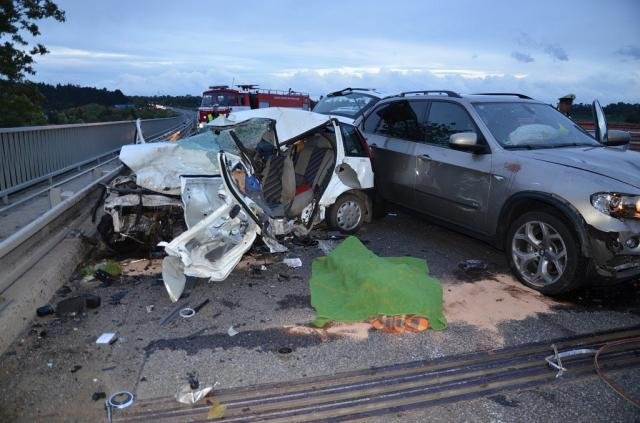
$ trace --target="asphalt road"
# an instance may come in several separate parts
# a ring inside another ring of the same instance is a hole
[[[442,280],[448,329],[414,334],[391,335],[369,330],[365,325],[338,325],[327,331],[312,330],[307,325],[315,316],[310,304],[308,283],[312,260],[334,247],[338,241],[322,241],[316,246],[289,245],[288,257],[301,257],[304,266],[294,270],[256,252],[247,255],[226,281],[217,283],[198,281],[178,304],[196,305],[209,298],[210,303],[191,319],[176,318],[163,325],[162,320],[177,306],[169,301],[160,279],[159,259],[123,263],[127,275],[113,281],[107,286],[96,281],[82,282],[78,273],[51,302],[86,292],[101,295],[102,306],[75,317],[58,318],[54,316],[34,319],[32,327],[0,359],[0,421],[30,421],[47,418],[51,421],[95,421],[104,417],[103,402],[90,399],[93,392],[131,390],[140,399],[174,395],[178,387],[187,382],[187,373],[196,372],[201,384],[215,384],[218,389],[289,380],[504,347],[606,330],[640,325],[640,297],[637,283],[611,289],[588,289],[561,300],[549,299],[520,285],[510,274],[502,253],[487,245],[402,213],[395,213],[364,227],[357,235],[375,253],[382,256],[409,255],[426,259],[430,274]],[[638,421],[639,411],[608,389],[600,380],[595,377],[571,383],[498,395],[429,409],[391,414],[371,421],[564,421]],[[488,261],[488,270],[473,275],[460,270],[457,263],[468,258]],[[621,384],[637,395],[640,372],[633,370],[617,375]],[[96,338],[103,332],[118,332],[119,339],[112,345],[95,345]],[[286,346],[294,351],[284,356],[277,351]],[[239,333],[231,338],[227,332],[232,325]],[[267,271],[255,270],[265,263]]]

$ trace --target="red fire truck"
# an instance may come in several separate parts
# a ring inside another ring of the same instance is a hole
[[[309,94],[290,90],[286,91],[263,89],[258,89],[256,85],[237,85],[238,90],[222,84],[221,86],[212,86],[207,90],[203,92],[201,105],[198,110],[198,123],[204,123],[212,119],[221,114],[226,114],[232,111],[271,107],[282,107],[299,108],[305,110],[309,110],[310,106]]]

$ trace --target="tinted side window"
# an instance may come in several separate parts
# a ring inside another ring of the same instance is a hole
[[[426,127],[426,142],[443,146],[448,146],[449,139],[450,135],[461,132],[478,132],[471,118],[463,107],[455,103],[434,101],[431,105]]]
[[[426,102],[422,101],[414,101],[402,100],[386,104],[374,111],[370,116],[365,123],[365,131],[396,138],[400,138],[415,141],[424,141],[424,130],[423,119],[426,108]]]
[[[358,130],[354,126],[344,123],[340,123],[341,132],[342,136],[345,153],[346,156],[361,157],[369,157],[363,146],[356,131]]]

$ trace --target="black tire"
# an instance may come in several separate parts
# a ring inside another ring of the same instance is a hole
[[[505,252],[512,271],[523,284],[544,294],[552,296],[566,293],[576,290],[583,284],[588,266],[588,260],[582,256],[579,241],[569,225],[560,217],[546,211],[534,211],[526,213],[514,221],[509,228],[505,244]],[[537,245],[534,241],[540,241]]]
[[[341,195],[331,207],[328,212],[328,222],[331,227],[345,234],[352,234],[357,232],[364,223],[366,209],[366,205],[361,197],[350,193],[346,193]],[[358,211],[354,207],[359,210],[359,220],[357,217]]]

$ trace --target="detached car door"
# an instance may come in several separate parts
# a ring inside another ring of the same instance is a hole
[[[491,154],[475,154],[471,152],[454,150],[449,147],[449,137],[453,134],[463,132],[475,132],[478,136],[479,142],[485,143],[484,138],[471,117],[462,105],[453,102],[432,100],[430,104],[425,123],[425,140],[416,147],[416,169],[415,194],[418,210],[448,222],[479,232],[487,232],[486,220],[491,178]]]
[[[414,205],[414,190],[416,163],[415,152],[418,142],[424,138],[423,125],[427,102],[418,100],[398,100],[379,105],[367,117],[362,126],[367,142],[372,149],[374,158],[376,191],[386,200],[410,207]]]

